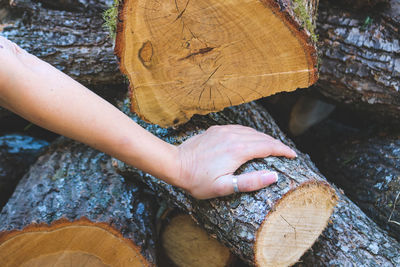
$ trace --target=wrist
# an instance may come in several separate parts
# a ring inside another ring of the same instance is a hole
[[[168,144],[170,153],[168,160],[164,161],[166,163],[164,167],[165,178],[164,180],[170,184],[186,190],[188,189],[187,181],[185,171],[184,160],[183,160],[185,156],[183,151],[181,150],[179,146]]]

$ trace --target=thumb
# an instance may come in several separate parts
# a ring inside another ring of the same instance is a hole
[[[219,177],[214,183],[215,188],[218,196],[223,196],[228,195],[234,193],[234,178],[237,177],[237,184],[239,192],[248,192],[258,190],[276,182],[278,177],[277,173],[272,171],[263,170],[261,171],[256,171],[235,176],[231,174]]]

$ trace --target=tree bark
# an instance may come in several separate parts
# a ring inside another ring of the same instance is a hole
[[[369,216],[373,219],[384,229],[400,241],[400,172],[399,168],[400,164],[400,140],[398,136],[381,136],[364,139],[352,139],[335,146],[325,151],[324,159],[322,162],[321,168],[328,177],[340,187],[344,189],[345,193]]]
[[[44,148],[48,146],[48,142],[23,135],[12,134],[8,135],[0,136],[0,211],[12,194],[18,182],[26,172],[29,166],[34,163],[37,158]]]
[[[372,10],[373,8],[377,8],[384,7],[391,2],[389,1],[391,0],[352,0],[348,1],[344,0],[327,0],[336,5],[339,5],[348,8],[360,10]]]
[[[0,266],[45,266],[73,261],[75,267],[87,261],[93,262],[92,266],[116,266],[117,262],[123,266],[150,266],[156,263],[155,253],[154,216],[154,204],[152,199],[140,185],[127,182],[112,169],[110,158],[99,152],[77,143],[66,140],[60,140],[52,145],[48,152],[41,157],[19,184],[12,197],[0,214]]]
[[[75,5],[74,11],[66,11],[72,4],[68,5],[68,1],[40,1],[47,4],[52,2],[51,7],[56,9],[45,8],[34,2],[26,0],[15,0],[10,2],[13,8],[11,17],[3,23],[1,35],[16,43],[26,50],[54,66],[81,83],[94,89],[104,90],[104,86],[112,84],[124,84],[124,79],[118,69],[116,58],[113,53],[113,45],[108,32],[103,25],[102,12],[110,1],[105,0],[79,1],[81,5]]]
[[[195,200],[182,191],[166,184],[146,174],[117,161],[114,163],[121,173],[132,178],[142,180],[152,188],[160,198],[188,213],[204,228],[213,236],[215,236],[236,254],[250,265],[258,265],[254,257],[254,245],[257,229],[276,200],[284,192],[305,178],[325,182],[325,178],[321,175],[307,156],[297,151],[298,156],[296,160],[270,157],[265,159],[256,160],[243,166],[240,171],[247,171],[265,168],[277,171],[279,175],[279,180],[277,184],[254,193],[233,195],[229,197],[202,201]],[[333,224],[329,226],[324,235],[331,238],[321,237],[313,249],[315,255],[307,258],[307,262],[310,266],[312,262],[327,263],[326,259],[334,262],[337,255],[339,265],[366,265],[371,262],[382,263],[386,266],[397,266],[400,262],[400,245],[393,239],[389,237],[346,197],[337,190],[341,200],[333,215]],[[179,143],[188,137],[212,125],[236,123],[252,127],[279,139],[293,148],[293,143],[281,132],[267,112],[253,102],[248,104],[226,109],[222,112],[194,118],[188,123],[175,130],[166,130],[159,127],[141,122],[136,117],[132,118],[139,122],[147,129],[170,143]],[[371,243],[371,249],[355,245],[348,249],[348,255],[341,250],[348,246],[354,235],[362,244]],[[281,249],[283,253],[288,253],[286,243],[282,240],[277,240],[275,245]],[[385,246],[381,249],[376,250],[373,244],[381,244]],[[284,243],[283,247],[279,247],[280,242]],[[291,245],[300,239],[296,238]],[[293,227],[290,233],[294,235]],[[375,241],[375,235],[380,239]],[[283,219],[281,225],[286,224]],[[125,112],[127,107],[125,102]],[[302,198],[298,197],[297,201]]]
[[[34,1],[42,3],[44,7],[54,9],[72,11],[87,12],[98,13],[102,12],[113,4],[114,0],[36,0]]]
[[[206,114],[221,110],[226,107],[244,103],[283,91],[292,91],[298,88],[308,87],[316,82],[318,76],[317,69],[316,36],[314,32],[318,0],[270,0],[248,1],[235,0],[227,2],[222,0],[204,1],[181,0],[157,2],[145,0],[127,0],[120,3],[115,51],[119,58],[121,71],[127,76],[131,84],[132,108],[142,119],[164,127],[175,126],[185,123],[195,114]]]
[[[391,6],[378,15],[367,16],[357,11],[351,12],[336,8],[327,2],[321,3],[317,23],[320,39],[323,43],[320,47],[323,55],[318,86],[322,94],[340,103],[345,103],[356,109],[367,112],[368,116],[376,118],[383,122],[400,123],[400,49],[399,38],[400,0],[391,0]]]
[[[215,236],[233,252],[249,264],[257,266],[280,266],[294,264],[300,257],[312,244],[325,226],[335,201],[335,196],[321,175],[308,164],[312,164],[306,156],[300,153],[296,160],[270,157],[265,159],[255,160],[241,167],[240,172],[245,172],[264,169],[276,170],[279,175],[279,180],[277,184],[253,193],[240,194],[204,201],[194,199],[184,192],[116,160],[115,165],[123,175],[142,180],[156,192],[159,196],[175,206],[191,214],[194,219],[213,236]],[[149,131],[168,142],[177,144],[213,125],[218,125],[238,123],[259,129],[279,139],[294,148],[294,146],[277,127],[270,116],[257,105],[250,103],[206,116],[196,117],[186,124],[176,129],[165,129],[145,123],[135,116],[131,117]],[[125,112],[129,109],[129,101],[122,105]],[[287,204],[290,209],[286,209],[285,202],[293,200],[292,204]],[[313,232],[312,236],[303,232],[304,229]],[[264,231],[274,224],[272,232]],[[263,249],[267,247],[267,252]]]

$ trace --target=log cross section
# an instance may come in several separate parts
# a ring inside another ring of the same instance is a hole
[[[313,1],[296,0],[292,1],[254,0],[250,1],[234,0],[206,0],[196,1],[186,0],[164,1],[126,0],[120,6],[115,52],[119,57],[121,70],[129,79],[131,84],[132,108],[141,118],[164,127],[185,123],[195,114],[205,114],[274,94],[281,91],[291,91],[301,87],[308,87],[316,81],[316,54],[313,31],[315,6]]]

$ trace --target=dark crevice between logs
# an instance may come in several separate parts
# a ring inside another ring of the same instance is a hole
[[[27,135],[14,134],[2,135],[0,133],[0,211],[4,205],[12,194],[18,182],[26,172],[31,164],[35,162],[37,158],[49,144],[49,143],[43,140],[37,139]]]

